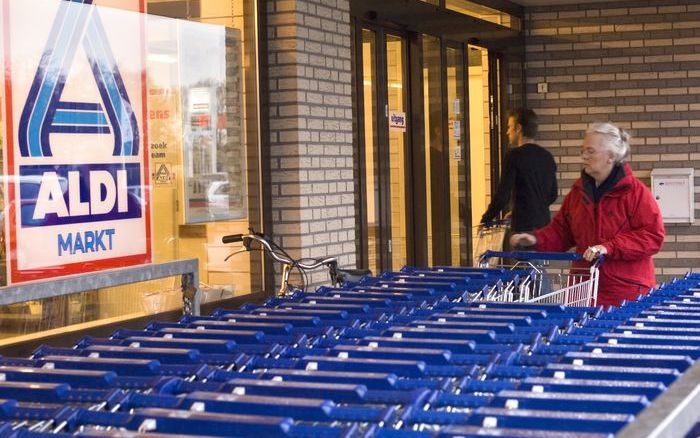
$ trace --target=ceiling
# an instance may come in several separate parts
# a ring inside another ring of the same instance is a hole
[[[606,2],[603,0],[509,0],[513,3],[515,3],[525,7],[542,6],[553,6],[569,4],[596,3]],[[621,0],[617,1],[621,3]]]
[[[473,41],[470,43],[490,48],[511,47],[512,43],[511,38],[517,38],[520,32],[460,13],[435,6],[424,1],[408,0],[352,0],[350,4],[352,15],[362,17],[369,22],[401,31],[409,30],[426,34],[443,36],[453,41]]]
[[[351,14],[356,17],[361,17],[364,21],[401,32],[410,31],[441,36],[453,41],[464,41],[484,47],[507,50],[512,46],[517,48],[520,41],[519,31],[475,18],[465,14],[436,6],[437,1],[417,0],[350,0]],[[476,3],[499,9],[512,15],[522,15],[523,8],[534,7],[604,3],[611,0],[469,0]],[[618,3],[622,3],[636,0],[614,0]]]

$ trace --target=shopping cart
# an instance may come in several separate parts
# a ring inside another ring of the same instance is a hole
[[[503,251],[504,247],[503,246],[506,234],[510,227],[510,220],[506,219],[487,223],[489,224],[481,224],[476,227],[473,234],[475,237],[475,242],[473,254],[473,259],[476,266],[480,256],[487,251]]]
[[[595,306],[597,299],[597,294],[599,274],[599,267],[602,262],[602,258],[597,259],[590,267],[573,267],[571,262],[584,260],[580,254],[518,251],[510,252],[486,251],[479,259],[479,266],[485,267],[494,266],[489,261],[494,259],[507,260],[514,260],[513,264],[507,266],[501,265],[497,266],[521,270],[526,274],[521,276],[522,280],[513,295],[505,297],[498,297],[498,301],[528,302],[533,303],[561,304],[574,307],[589,306]]]

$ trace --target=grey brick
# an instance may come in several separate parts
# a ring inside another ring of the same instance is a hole
[[[545,130],[540,137],[543,144],[551,145],[562,173],[561,187],[566,190],[577,176],[580,166],[577,157],[582,132],[576,130],[578,124],[607,117],[624,126],[632,126],[634,131],[632,167],[647,174],[654,167],[700,167],[700,131],[700,41],[700,6],[692,0],[637,0],[617,7],[602,3],[530,8],[524,26],[536,30],[536,36],[529,38],[525,61],[528,105],[540,113],[547,125],[561,126],[561,129]],[[694,255],[699,252],[700,242],[694,241],[669,247],[667,242],[664,251],[685,251],[688,260],[681,261],[659,257],[657,266],[666,269],[700,267],[700,258]],[[699,234],[696,227],[668,226],[667,231],[668,240]],[[544,96],[536,94],[536,84],[551,76],[574,80],[556,79],[549,81],[551,93]],[[554,35],[567,35],[565,40],[555,40]],[[579,98],[581,92],[587,92],[587,98]]]

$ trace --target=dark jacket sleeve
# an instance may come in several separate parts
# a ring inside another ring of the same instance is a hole
[[[515,182],[517,169],[515,167],[512,155],[514,150],[512,149],[507,152],[504,161],[504,165],[499,184],[495,195],[486,211],[482,217],[481,223],[487,223],[493,221],[498,214],[505,209],[509,202],[512,194],[513,188]]]
[[[555,177],[552,182],[552,187],[551,185],[548,201],[548,205],[549,205],[553,204],[556,200],[558,196],[558,189],[556,177]]]

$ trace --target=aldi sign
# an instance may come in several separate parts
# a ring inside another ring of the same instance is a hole
[[[146,98],[143,0],[131,0],[132,11],[109,8],[96,0],[2,0],[4,81],[5,197],[6,231],[8,235],[8,279],[12,283],[150,262],[151,254],[148,158],[146,151]]]

